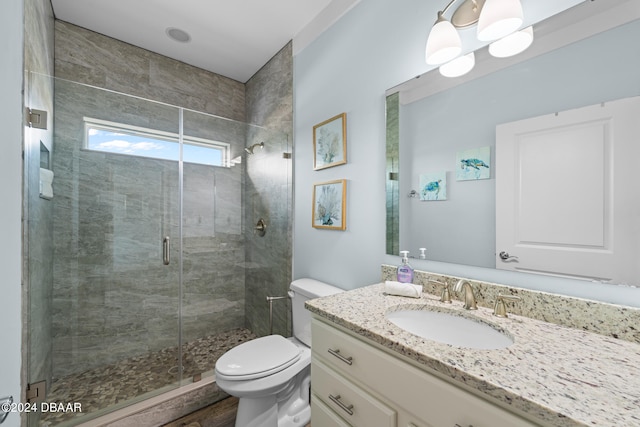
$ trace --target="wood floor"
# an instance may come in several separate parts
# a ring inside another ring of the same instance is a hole
[[[167,424],[162,427],[234,427],[238,403],[238,399],[234,397],[228,397],[228,398],[190,414],[177,420]]]
[[[234,397],[229,397],[223,400],[170,423],[164,425],[163,427],[234,427],[238,403],[238,399]],[[310,423],[305,427],[312,427]]]

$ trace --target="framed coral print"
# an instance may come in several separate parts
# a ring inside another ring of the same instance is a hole
[[[342,113],[314,126],[313,131],[314,159],[314,170],[319,170],[347,163],[346,162],[346,113]]]
[[[341,230],[346,230],[346,180],[343,179],[314,184],[313,192],[312,225],[315,228]]]

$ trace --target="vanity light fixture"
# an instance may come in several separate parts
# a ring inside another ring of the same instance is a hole
[[[450,21],[444,17],[445,13],[450,9],[457,0],[451,0],[442,11],[438,12],[437,19],[432,28],[427,39],[426,50],[426,63],[432,65],[439,65],[448,62],[460,55],[462,48],[462,44],[457,29],[471,26],[478,22],[479,17],[486,0],[465,0],[454,12]]]
[[[445,63],[457,57],[461,52],[461,39],[454,25],[443,17],[444,13],[454,0],[444,10],[438,12],[438,17],[430,32],[426,46],[426,63],[432,65],[436,65]]]
[[[468,73],[468,72],[472,70],[475,65],[475,57],[474,52],[470,52],[470,53],[456,58],[451,61],[440,66],[439,70],[442,75],[446,77],[458,77]]]
[[[516,31],[523,24],[523,15],[522,6],[519,0],[487,0],[482,9],[478,22],[477,33],[478,39],[482,41],[491,41],[500,39]]]
[[[533,27],[531,26],[506,36],[490,44],[488,50],[491,55],[498,58],[503,58],[513,56],[522,52],[528,48],[533,43]]]
[[[516,31],[523,24],[523,11],[519,0],[464,0],[460,6],[454,11],[450,21],[444,16],[457,0],[451,0],[444,9],[438,12],[437,19],[430,31],[426,44],[425,57],[426,63],[430,65],[441,65],[440,73],[448,77],[456,77],[465,74],[471,70],[475,64],[473,53],[460,56],[463,50],[461,39],[458,33],[458,29],[469,27],[477,23],[477,36],[480,41],[497,41],[493,43],[489,50],[492,55],[498,57],[505,57],[514,55],[523,51],[530,45],[533,39],[533,33],[530,27],[521,31]]]

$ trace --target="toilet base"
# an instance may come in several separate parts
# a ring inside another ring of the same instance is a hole
[[[240,398],[239,401],[235,425],[237,427],[277,427],[278,423],[277,413],[277,406],[275,396],[271,396],[255,399],[244,397]]]
[[[248,397],[241,397],[239,401],[235,427],[305,427],[310,421],[311,416],[310,403],[310,367],[307,367],[297,375],[287,386],[284,390],[275,395],[270,395],[256,398]]]

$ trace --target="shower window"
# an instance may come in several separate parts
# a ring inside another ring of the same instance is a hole
[[[84,117],[84,124],[85,132],[84,145],[85,149],[110,153],[178,161],[180,157],[179,146],[179,134],[90,118]],[[229,166],[229,144],[222,142],[187,136],[183,136],[183,162],[216,166]]]

